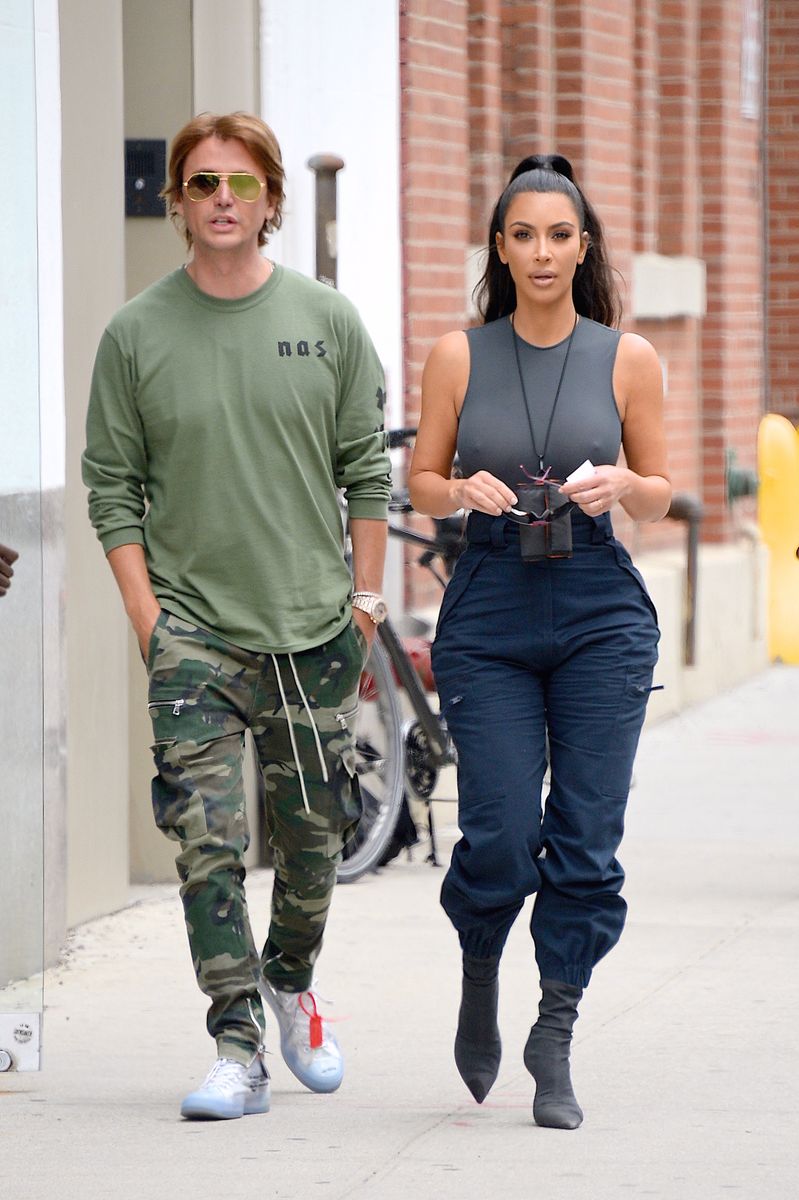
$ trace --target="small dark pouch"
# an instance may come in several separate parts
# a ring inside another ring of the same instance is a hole
[[[520,548],[523,561],[528,562],[540,561],[547,558],[568,558],[572,556],[572,536],[571,513],[573,502],[559,492],[559,481],[543,481],[517,491],[517,508],[530,515],[528,521],[523,524],[518,517],[511,518],[520,523]]]

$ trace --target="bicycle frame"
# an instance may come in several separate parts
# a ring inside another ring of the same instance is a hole
[[[377,627],[371,667],[367,664],[364,676],[370,685],[360,694],[368,716],[364,733],[356,736],[356,761],[363,784],[364,813],[337,869],[340,882],[351,882],[380,864],[395,828],[402,801],[410,794],[426,803],[431,848],[426,861],[439,866],[430,799],[440,768],[457,761],[453,744],[441,715],[431,706],[422,677],[394,624],[388,618]],[[437,522],[437,536],[431,536],[389,522],[389,534],[425,550],[419,560],[444,588],[460,551],[459,530],[446,529],[446,522]],[[415,718],[403,725],[397,692],[404,690]],[[387,435],[393,448],[404,444],[416,430],[400,430]],[[389,506],[392,512],[412,511],[407,499],[395,496]],[[434,559],[441,557],[444,575],[432,566]],[[351,546],[347,547],[347,558],[351,565]],[[406,747],[410,747],[410,758],[406,758]]]
[[[378,628],[378,636],[388,652],[394,670],[401,685],[406,691],[413,709],[428,739],[435,763],[439,766],[452,762],[451,743],[439,716],[431,707],[419,676],[401,641],[391,621],[387,618]]]

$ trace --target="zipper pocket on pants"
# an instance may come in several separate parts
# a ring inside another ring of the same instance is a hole
[[[357,716],[359,709],[359,705],[356,704],[354,707],[344,712],[336,712],[335,717],[344,732],[349,733],[350,731],[348,722]]]
[[[172,707],[172,715],[176,717],[180,715],[182,707],[187,703],[183,698],[175,700],[170,700],[151,702],[148,703],[148,711],[162,707]]]

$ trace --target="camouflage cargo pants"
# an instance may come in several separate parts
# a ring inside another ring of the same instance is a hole
[[[151,790],[156,824],[181,846],[176,859],[190,947],[199,986],[211,1000],[207,1025],[221,1055],[248,1062],[262,1038],[264,1019],[258,985],[261,974],[283,991],[306,990],[320,947],[343,843],[360,816],[361,804],[355,768],[354,725],[365,642],[353,623],[327,644],[287,656],[245,651],[163,610],[153,633],[148,656],[149,708],[153,725],[156,774]],[[269,934],[260,959],[255,949],[245,898],[243,857],[249,842],[243,784],[244,729],[251,729],[263,778],[275,868]]]

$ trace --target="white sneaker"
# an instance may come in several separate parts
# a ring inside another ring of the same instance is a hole
[[[343,1058],[335,1037],[319,1013],[315,994],[310,991],[295,993],[276,990],[264,979],[262,986],[262,995],[276,1017],[280,1030],[281,1051],[285,1062],[294,1075],[310,1090],[320,1093],[334,1092],[340,1085],[343,1075]]]
[[[270,1107],[270,1077],[262,1056],[259,1052],[249,1067],[229,1058],[218,1058],[200,1088],[186,1096],[181,1106],[181,1116],[188,1119],[232,1119],[246,1115],[268,1112]]]

